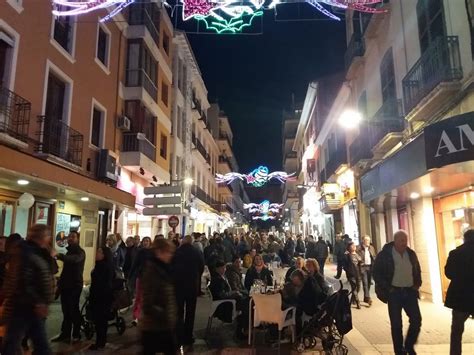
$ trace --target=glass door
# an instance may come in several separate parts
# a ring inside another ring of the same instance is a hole
[[[14,207],[12,202],[0,202],[0,236],[9,236],[12,232],[12,227],[13,217]]]

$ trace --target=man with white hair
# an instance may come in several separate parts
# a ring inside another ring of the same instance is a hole
[[[361,275],[363,287],[364,295],[364,300],[370,307],[372,304],[372,300],[370,296],[370,288],[372,281],[372,274],[373,266],[376,255],[375,248],[371,244],[371,238],[367,235],[363,237],[362,244],[357,248],[357,252],[362,260],[361,269]]]
[[[407,232],[403,230],[399,230],[394,235],[394,241],[385,245],[382,250],[377,256],[375,260],[373,272],[375,283],[375,290],[378,298],[383,302],[388,304],[388,308],[391,325],[391,330],[394,352],[397,355],[411,355],[416,354],[414,349],[421,327],[421,315],[418,302],[419,294],[419,289],[422,283],[420,265],[416,253],[408,247],[408,236]],[[402,310],[405,311],[409,319],[409,327],[404,343],[403,338]]]

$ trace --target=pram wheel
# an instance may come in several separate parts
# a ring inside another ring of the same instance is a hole
[[[334,349],[333,354],[338,355],[347,355],[348,353],[348,349],[345,345],[341,344],[339,345],[337,345]]]
[[[303,337],[303,342],[305,349],[310,349],[315,347],[317,343],[317,341],[316,337],[307,336],[309,337]]]
[[[91,340],[93,338],[94,334],[94,330],[93,326],[90,322],[85,319],[82,319],[82,325],[81,327],[87,340]]]
[[[306,350],[305,345],[303,341],[299,341],[296,345],[296,350],[298,353],[302,353]]]
[[[118,334],[121,335],[125,332],[126,328],[126,324],[124,318],[122,317],[117,317],[116,322],[116,326]]]

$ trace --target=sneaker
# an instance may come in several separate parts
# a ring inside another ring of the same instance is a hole
[[[59,342],[69,343],[71,340],[71,338],[66,336],[63,334],[59,334],[51,339],[50,341],[54,343]]]

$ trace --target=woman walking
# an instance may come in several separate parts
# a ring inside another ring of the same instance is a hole
[[[177,343],[176,332],[178,310],[176,300],[175,289],[172,276],[169,265],[174,255],[175,247],[170,240],[159,239],[154,241],[152,248],[154,258],[146,262],[143,273],[142,281],[143,295],[143,310],[140,325],[142,335],[143,355],[155,354],[160,352],[166,355],[175,355],[178,347]]]
[[[352,304],[356,304],[357,309],[361,309],[358,294],[360,290],[361,282],[361,269],[362,259],[356,251],[356,245],[352,242],[350,242],[347,247],[347,251],[345,255],[346,259],[344,268],[346,272],[346,276],[350,284],[352,293],[351,302]]]
[[[96,255],[96,264],[94,269],[91,274],[91,283],[88,310],[94,323],[96,331],[96,342],[88,348],[91,350],[99,350],[104,348],[106,344],[108,321],[110,315],[112,302],[113,290],[114,269],[113,256],[111,251],[108,247],[98,248]]]

